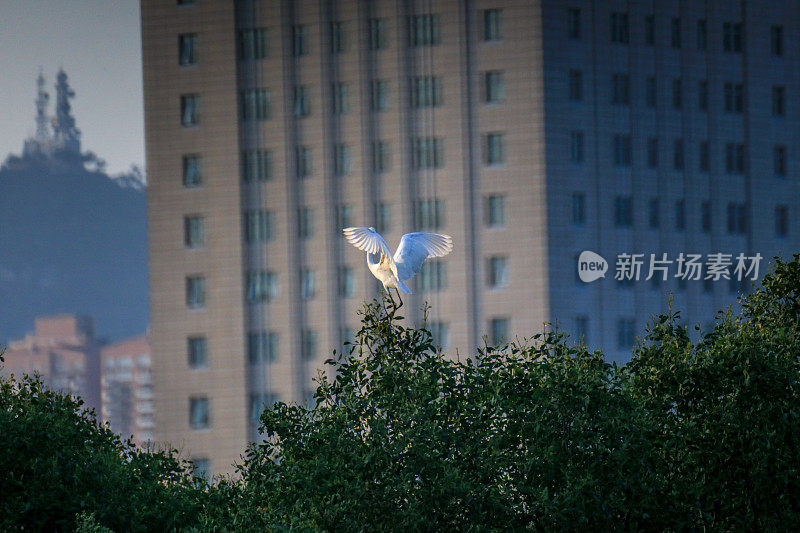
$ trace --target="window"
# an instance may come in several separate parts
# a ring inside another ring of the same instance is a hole
[[[180,5],[188,6],[189,5],[194,5],[195,1],[196,0],[177,0],[177,4]]]
[[[331,23],[331,53],[334,54],[344,52],[346,48],[346,32],[344,23],[337,21]]]
[[[772,114],[775,116],[785,116],[785,87],[781,86],[772,86]]]
[[[302,332],[302,343],[301,350],[303,358],[308,359],[316,358],[318,342],[318,335],[316,331],[311,329],[304,329]]]
[[[182,66],[194,65],[197,61],[197,34],[181,34],[178,39],[179,43],[179,64]]]
[[[184,242],[187,248],[197,248],[202,247],[205,241],[204,222],[204,218],[199,216],[188,216],[184,218]]]
[[[779,57],[783,56],[784,47],[783,40],[783,26],[779,25],[773,25],[771,28],[771,54],[774,56]]]
[[[488,9],[484,11],[484,41],[498,41],[503,39],[503,11],[500,9]]]
[[[507,342],[509,334],[509,318],[494,318],[490,320],[490,336],[489,340],[492,345],[498,346]]]
[[[673,152],[673,166],[675,170],[684,170],[684,146],[683,139],[677,139],[674,141]]]
[[[733,113],[743,113],[743,85],[729,82],[724,83],[724,107],[726,112]]]
[[[447,289],[447,263],[440,260],[429,260],[424,262],[417,278],[417,289],[424,292],[437,292]]]
[[[428,328],[431,333],[433,343],[443,349],[449,348],[450,342],[450,330],[448,322],[436,321],[428,324]]]
[[[615,204],[614,219],[616,227],[631,227],[633,223],[632,206],[632,197],[628,196],[617,196],[615,199]]]
[[[199,155],[193,155],[184,155],[182,159],[182,180],[183,186],[189,188],[198,187],[202,184],[201,171],[201,159]]]
[[[486,223],[488,227],[497,228],[504,227],[506,223],[505,195],[491,195],[486,198]]]
[[[443,153],[443,140],[438,138],[427,137],[425,138],[417,138],[413,140],[412,147],[412,167],[416,170],[431,168],[438,168],[442,167],[444,162]]]
[[[708,111],[708,80],[702,80],[698,82],[698,109],[702,111]]]
[[[611,42],[614,43],[625,44],[629,43],[629,33],[628,12],[613,12],[611,15]]]
[[[190,397],[189,402],[189,422],[191,429],[204,429],[210,427],[210,412],[209,399],[206,397]]]
[[[266,242],[273,238],[273,217],[272,212],[264,210],[248,210],[245,215],[244,231],[245,235],[245,239],[247,243]]]
[[[675,202],[675,229],[678,231],[684,231],[686,224],[686,219],[685,200],[682,199]]]
[[[270,91],[267,89],[260,88],[256,89],[251,89],[242,91],[242,120],[263,120],[269,118],[270,112]]]
[[[617,325],[617,345],[619,349],[628,349],[633,346],[635,339],[635,319],[619,319]]]
[[[302,299],[312,299],[316,293],[316,275],[315,271],[308,269],[302,269],[300,273],[300,294]]]
[[[294,25],[292,29],[292,52],[295,57],[306,55],[308,51],[306,33],[306,25]]]
[[[648,225],[650,229],[656,229],[660,227],[660,204],[658,198],[651,198],[648,205]]]
[[[673,18],[671,22],[671,47],[677,49],[681,48],[681,18]]]
[[[486,161],[487,165],[500,165],[505,163],[505,147],[504,134],[500,133],[490,133],[486,135]]]
[[[242,165],[241,173],[244,182],[265,181],[271,178],[272,172],[272,153],[268,150],[246,150],[242,152],[241,166]]]
[[[270,362],[277,359],[279,346],[279,336],[277,332],[257,331],[248,333],[248,358],[250,363],[253,364],[264,362]]]
[[[655,44],[655,18],[653,15],[645,16],[645,43],[651,46]]]
[[[723,25],[723,51],[728,52],[742,52],[743,46],[743,25],[740,23],[725,22]]]
[[[613,148],[614,150],[613,155],[614,165],[618,167],[630,167],[632,158],[631,139],[630,135],[615,135],[613,139]]]
[[[201,276],[188,276],[186,279],[186,305],[190,308],[201,308],[205,307],[205,299],[206,293],[205,278]]]
[[[375,228],[381,233],[386,233],[390,231],[391,227],[391,206],[382,202],[378,202],[376,206],[376,215]]]
[[[710,233],[712,226],[712,206],[711,201],[706,200],[701,203],[701,229],[703,233]]]
[[[573,225],[580,226],[584,225],[586,221],[586,208],[585,193],[572,193],[572,217]]]
[[[626,74],[612,74],[612,103],[619,105],[626,105],[630,104],[630,85],[629,76]]]
[[[582,163],[584,160],[584,136],[582,131],[574,131],[570,133],[570,160],[574,163]]]
[[[647,142],[647,164],[649,168],[658,168],[658,138],[649,138]]]
[[[369,46],[370,50],[381,50],[386,48],[388,43],[385,27],[385,19],[373,18],[368,21],[369,29]]]
[[[727,143],[725,147],[726,172],[729,174],[740,174],[744,172],[744,144]]]
[[[269,302],[273,300],[277,297],[278,293],[277,275],[275,273],[266,271],[251,271],[247,273],[247,292],[248,300],[251,304]]]
[[[410,16],[409,27],[410,34],[409,41],[413,47],[435,45],[439,44],[441,40],[440,29],[440,20],[439,15],[430,14]]]
[[[188,363],[189,367],[194,369],[207,367],[207,338],[204,336],[187,337],[187,349]]]
[[[307,117],[310,113],[310,92],[306,86],[296,86],[294,89],[294,115],[300,117]]]
[[[706,173],[710,171],[710,145],[709,141],[701,141],[699,145],[699,171]]]
[[[707,50],[707,23],[705,19],[701,19],[697,21],[697,49],[701,51]]]
[[[777,237],[786,237],[788,234],[789,217],[788,210],[788,206],[784,205],[779,205],[775,207],[775,232]]]
[[[300,207],[298,210],[298,236],[303,239],[312,238],[314,231],[314,214],[313,209],[306,207]]]
[[[577,8],[568,8],[567,13],[567,33],[569,38],[576,40],[581,38],[581,11]]]
[[[336,144],[334,147],[334,172],[336,176],[344,176],[350,173],[351,167],[351,163],[349,147],[343,144]]]
[[[180,95],[181,115],[181,125],[184,127],[196,126],[199,122],[199,95],[195,94]]]
[[[335,233],[338,237],[342,229],[349,227],[353,225],[352,219],[352,215],[353,211],[351,205],[345,205],[341,204],[336,206],[336,226]]]
[[[332,86],[332,99],[333,97],[332,107],[333,113],[339,115],[345,114],[349,112],[349,85],[342,83],[334,83]]]
[[[372,143],[372,154],[373,172],[377,174],[385,172],[389,170],[391,164],[391,160],[389,148],[389,143],[382,141],[377,141]]]
[[[311,176],[313,170],[312,159],[312,151],[310,147],[302,146],[296,147],[296,167],[297,177],[302,178]]]
[[[672,102],[673,108],[678,109],[682,108],[682,79],[673,79],[672,88]]]
[[[262,59],[267,57],[268,51],[267,30],[263,28],[246,29],[238,32],[238,48],[239,58],[242,60]]]
[[[496,256],[494,257],[490,257],[488,263],[488,284],[490,288],[502,288],[508,286],[508,259],[504,256]]]
[[[446,219],[445,204],[443,200],[434,199],[432,200],[421,200],[417,201],[415,214],[416,221],[416,225],[419,230],[437,230],[446,225]]]
[[[250,418],[254,429],[258,427],[261,414],[268,409],[271,410],[274,408],[274,404],[279,401],[278,395],[269,393],[256,393],[250,395]],[[253,439],[256,440],[263,437],[259,434]]]
[[[499,71],[490,71],[485,73],[485,101],[488,103],[499,103],[505,101],[505,88],[503,72]]]
[[[729,234],[745,234],[747,231],[747,216],[745,204],[728,203],[727,208],[727,230]]]
[[[777,145],[773,147],[774,170],[774,175],[781,177],[786,177],[787,173],[787,147],[784,145]]]
[[[346,267],[339,267],[339,282],[338,286],[339,292],[339,296],[347,298],[354,296],[357,289],[356,278],[353,269]]]
[[[645,84],[645,102],[647,107],[651,108],[655,108],[657,104],[657,82],[655,77],[647,77]]]
[[[373,80],[371,83],[371,109],[376,112],[389,110],[390,105],[390,101],[389,82],[384,80]]]
[[[412,108],[439,107],[442,102],[442,88],[441,79],[433,76],[417,77],[412,79],[410,84],[411,92],[410,99]]]

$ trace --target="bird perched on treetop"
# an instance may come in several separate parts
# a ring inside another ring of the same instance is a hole
[[[420,270],[424,261],[430,257],[443,257],[453,250],[452,238],[448,235],[424,232],[416,232],[403,235],[393,257],[389,247],[384,238],[372,227],[350,227],[343,230],[344,235],[348,241],[360,250],[367,252],[367,263],[370,270],[373,274],[383,285],[396,309],[403,305],[400,292],[408,294],[412,292],[404,282],[417,274]],[[391,287],[396,290],[400,301],[400,306],[395,303],[390,291]]]

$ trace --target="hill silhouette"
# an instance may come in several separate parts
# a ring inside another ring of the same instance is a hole
[[[20,337],[33,329],[33,317],[61,313],[79,313],[93,316],[99,334],[111,340],[142,333],[148,325],[148,296],[145,192],[135,175],[112,178],[102,171],[102,163],[91,154],[56,153],[52,155],[10,156],[0,168],[0,318],[0,344]]]

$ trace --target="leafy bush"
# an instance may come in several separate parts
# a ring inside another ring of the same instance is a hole
[[[124,442],[106,427],[98,423],[93,413],[81,409],[82,401],[46,388],[39,377],[25,377],[18,379],[0,379],[0,519],[0,531],[70,531],[79,526],[84,530],[101,530],[106,527],[116,531],[170,531],[195,523],[201,503],[202,487],[189,472],[187,463],[180,460],[174,452],[154,452],[137,449],[131,442]]]

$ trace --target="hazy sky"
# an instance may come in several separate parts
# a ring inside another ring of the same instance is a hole
[[[63,67],[76,94],[72,102],[72,111],[82,135],[82,150],[94,152],[108,163],[108,171],[112,174],[127,170],[131,164],[144,165],[143,115],[139,0],[0,0],[0,123],[0,162],[10,153],[21,154],[23,140],[34,132],[36,78],[41,66],[51,98],[49,111],[52,115],[55,96],[53,85],[58,68]]]

